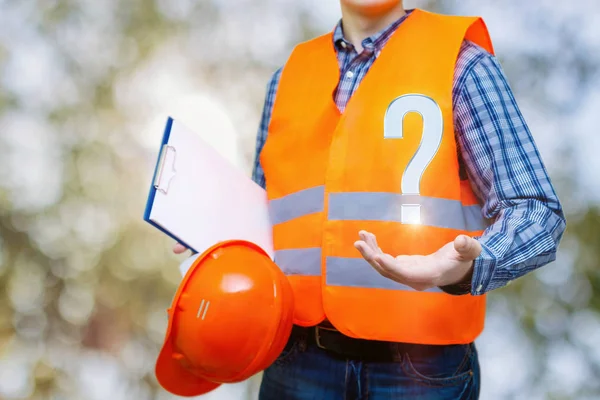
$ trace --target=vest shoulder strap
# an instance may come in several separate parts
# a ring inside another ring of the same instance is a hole
[[[333,47],[333,32],[328,33],[296,45],[282,69],[281,78],[278,90],[278,94],[275,100],[276,104],[279,98],[289,94],[296,98],[300,97],[306,91],[311,89],[312,85],[304,84],[307,82],[319,82],[323,90],[333,91],[333,87],[328,87],[333,83],[337,83],[339,68],[336,54]]]
[[[420,10],[421,15],[432,20],[437,20],[435,24],[442,29],[460,30],[464,32],[464,39],[472,42],[483,48],[491,54],[494,54],[494,48],[486,25],[483,19],[478,16],[462,16],[446,15]]]
[[[322,51],[327,49],[329,50],[333,49],[333,32],[329,32],[319,36],[305,41],[300,43],[296,45],[292,53],[299,52],[313,52],[316,50]]]

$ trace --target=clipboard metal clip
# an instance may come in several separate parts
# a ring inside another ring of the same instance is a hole
[[[162,148],[157,168],[157,172],[153,184],[154,188],[164,194],[168,194],[170,183],[172,179],[176,174],[175,164],[176,154],[176,148],[165,143]]]

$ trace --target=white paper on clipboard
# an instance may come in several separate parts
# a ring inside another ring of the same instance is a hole
[[[149,198],[147,219],[171,236],[200,254],[217,243],[227,240],[245,240],[260,246],[273,259],[272,231],[268,212],[266,191],[254,182],[242,171],[224,158],[198,135],[176,120],[172,120],[166,141],[162,147],[154,181],[154,199]]]

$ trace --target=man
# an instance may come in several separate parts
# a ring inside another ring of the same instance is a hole
[[[258,137],[253,179],[268,190],[277,263],[289,278],[295,293],[295,326],[288,344],[276,362],[264,371],[260,399],[474,399],[479,397],[480,373],[474,341],[483,328],[486,293],[554,260],[565,226],[563,212],[531,135],[495,56],[485,26],[480,19],[442,16],[418,10],[405,11],[400,0],[341,0],[342,19],[333,32],[297,46],[284,67],[275,73],[269,84]]]

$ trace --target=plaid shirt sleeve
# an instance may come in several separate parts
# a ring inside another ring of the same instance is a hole
[[[252,180],[265,189],[266,185],[264,171],[260,163],[260,154],[265,143],[271,118],[273,108],[282,68],[280,68],[272,76],[267,86],[267,90],[261,118],[256,140],[254,164],[253,163]]]
[[[470,181],[477,196],[481,199],[483,216],[493,222],[478,239],[484,250],[474,263],[473,273],[467,291],[474,295],[480,295],[503,286],[535,269],[555,260],[558,244],[565,230],[566,222],[561,206],[529,129],[521,113],[501,67],[496,58],[473,44],[469,44],[462,52],[458,62],[465,69],[456,82],[457,95],[454,112],[456,136],[460,154]]]

